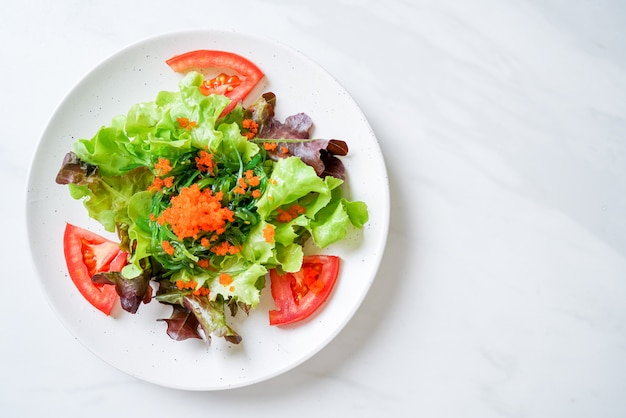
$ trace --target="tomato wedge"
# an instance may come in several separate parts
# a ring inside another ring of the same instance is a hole
[[[272,297],[278,309],[269,311],[270,325],[284,325],[305,319],[318,309],[328,298],[337,280],[340,263],[340,258],[336,256],[324,255],[304,256],[301,270],[295,273],[288,273],[281,275],[275,270],[270,270],[271,288]]]
[[[204,95],[215,94],[223,94],[231,99],[231,103],[222,111],[222,116],[231,111],[239,102],[243,101],[264,76],[263,72],[251,61],[237,54],[231,52],[214,50],[195,50],[171,57],[166,62],[175,72],[182,72],[212,68],[229,70],[238,74],[229,74],[222,73],[214,79],[206,80],[201,89]],[[220,84],[227,84],[223,89]],[[239,76],[243,77],[242,81]]]
[[[96,272],[119,271],[127,264],[127,253],[119,249],[118,244],[88,230],[67,223],[64,234],[64,254],[70,277],[79,291],[88,302],[107,315],[109,316],[118,296],[114,285],[97,285],[92,282],[91,278]]]

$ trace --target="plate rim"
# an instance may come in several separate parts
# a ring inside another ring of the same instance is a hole
[[[26,223],[29,252],[39,284],[42,288],[47,303],[68,332],[89,351],[101,360],[124,373],[160,386],[195,391],[207,391],[231,389],[256,384],[273,378],[296,368],[314,356],[330,344],[352,319],[362,305],[378,275],[389,237],[390,217],[390,192],[388,172],[380,144],[368,120],[359,105],[339,81],[321,65],[299,50],[269,37],[236,30],[204,29],[185,29],[165,32],[149,36],[120,48],[100,61],[80,77],[66,93],[53,111],[40,135],[31,158],[26,179]],[[382,170],[383,182],[385,187],[381,197],[384,203],[380,212],[379,227],[381,239],[376,246],[376,256],[370,281],[350,311],[317,348],[309,351],[296,362],[276,369],[271,373],[242,382],[215,387],[182,387],[178,385],[169,385],[148,379],[116,365],[96,352],[79,336],[74,332],[73,328],[54,304],[42,279],[41,269],[36,260],[33,245],[34,226],[31,221],[31,212],[35,209],[28,203],[36,170],[35,163],[38,159],[49,128],[62,111],[71,96],[101,67],[141,46],[187,36],[207,35],[216,33],[220,36],[234,36],[281,47],[324,73],[340,89],[344,92],[354,108],[361,116],[371,134],[371,138],[377,148],[377,158]]]

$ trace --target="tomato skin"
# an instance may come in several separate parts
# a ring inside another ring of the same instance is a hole
[[[238,103],[244,99],[259,82],[263,78],[264,74],[256,65],[247,59],[237,54],[225,51],[209,50],[194,50],[172,57],[165,62],[176,72],[183,72],[195,69],[215,68],[222,69],[231,69],[245,78],[233,88],[223,94],[230,98],[231,102],[222,113],[222,116],[231,111]],[[213,93],[211,89],[206,87],[200,90],[206,95]]]
[[[91,278],[96,272],[119,271],[127,264],[127,253],[119,249],[118,244],[88,230],[66,223],[63,242],[65,259],[70,277],[82,296],[93,306],[105,314],[110,315],[118,296],[114,285],[97,285],[92,282]]]
[[[301,270],[296,273],[286,273],[281,275],[275,270],[270,270],[271,288],[272,296],[278,309],[269,311],[269,317],[270,325],[284,325],[303,320],[311,315],[326,301],[333,289],[337,279],[340,265],[340,258],[336,256],[324,255],[304,256]]]

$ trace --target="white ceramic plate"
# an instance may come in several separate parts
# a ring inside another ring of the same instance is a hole
[[[164,35],[132,45],[104,61],[79,82],[60,105],[43,134],[34,157],[29,175],[26,206],[29,240],[42,285],[54,309],[72,334],[92,352],[121,371],[158,385],[187,390],[215,390],[245,386],[265,380],[294,368],[326,346],[341,330],[355,313],[373,282],[384,250],[389,225],[389,201],[388,178],[378,143],[365,117],[350,96],[328,73],[296,51],[267,40],[231,32],[192,31]],[[169,317],[172,308],[155,302],[141,306],[137,314],[130,314],[117,307],[109,318],[92,308],[76,290],[67,274],[62,248],[63,227],[68,222],[107,236],[100,225],[88,218],[81,202],[71,199],[66,187],[55,184],[55,177],[65,154],[77,138],[91,138],[100,126],[108,124],[113,116],[124,113],[135,103],[153,100],[159,90],[176,90],[181,75],[173,72],[164,62],[173,55],[196,49],[216,49],[236,52],[252,60],[265,72],[266,77],[251,95],[255,98],[263,91],[273,91],[277,96],[277,117],[282,120],[290,114],[305,112],[314,120],[316,137],[345,139],[351,151],[343,160],[349,175],[344,189],[350,199],[366,201],[371,218],[363,230],[352,232],[344,242],[325,249],[323,253],[339,255],[343,261],[340,277],[332,295],[320,311],[300,324],[283,327],[269,327],[267,311],[274,307],[268,288],[263,291],[261,304],[248,318],[240,314],[231,321],[243,338],[242,344],[232,345],[216,337],[209,348],[200,340],[173,341],[166,334],[166,323],[155,319]]]

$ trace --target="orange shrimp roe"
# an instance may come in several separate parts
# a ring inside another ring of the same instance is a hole
[[[172,246],[170,242],[164,240],[164,241],[161,242],[161,245],[165,253],[171,256],[174,254],[175,250],[173,246]]]
[[[269,243],[273,243],[275,238],[275,230],[273,226],[269,224],[263,229],[263,233],[265,241]]]
[[[164,187],[169,188],[173,186],[174,179],[173,175],[164,179],[163,176],[167,175],[172,169],[170,162],[170,160],[160,157],[154,165],[155,178],[147,190],[154,192],[160,191]]]
[[[277,147],[277,144],[274,142],[265,142],[264,141],[263,146],[266,151],[275,151]]]
[[[173,186],[173,183],[174,177],[171,176],[164,179],[160,177],[155,177],[152,183],[148,188],[147,190],[150,191],[159,191],[164,187],[169,188]]]
[[[288,155],[289,150],[287,146],[283,145],[282,145],[278,153],[279,156],[284,157]]]
[[[248,139],[251,139],[255,137],[258,132],[258,123],[254,121],[251,119],[244,119],[242,122],[242,127],[248,131],[242,134]]]
[[[259,177],[255,175],[253,170],[247,170],[244,174],[244,176],[238,179],[237,186],[233,189],[233,193],[240,194],[245,194],[248,190],[248,186],[253,188],[259,186],[261,182]],[[261,193],[257,188],[250,193],[256,198],[260,197]]]
[[[240,194],[245,194],[248,185],[246,183],[244,178],[239,178],[238,181],[238,186],[233,189],[233,193]]]
[[[254,187],[259,186],[260,184],[260,178],[254,174],[253,170],[248,170],[244,173],[246,181],[246,182],[249,186]]]
[[[210,251],[214,253],[219,256],[232,255],[236,254],[240,251],[239,247],[233,245],[227,241],[224,241],[219,244],[211,248]]]
[[[179,290],[193,290],[193,295],[200,296],[207,296],[210,294],[210,290],[205,287],[201,287],[197,288],[198,284],[194,281],[190,281],[186,282],[182,280],[177,280],[175,283]]]
[[[207,172],[212,175],[215,175],[215,163],[213,157],[213,155],[204,150],[200,150],[198,155],[195,159],[197,169],[202,173],[206,173]]]
[[[157,163],[154,164],[155,174],[156,174],[160,176],[164,176],[168,174],[172,169],[171,164],[169,159],[164,159],[166,158],[159,157]]]
[[[284,223],[289,222],[298,216],[306,212],[305,208],[298,204],[295,204],[286,209],[278,208],[277,210],[276,221]]]
[[[234,212],[227,208],[221,206],[222,193],[219,192],[214,195],[210,189],[200,190],[198,184],[192,184],[190,187],[182,188],[179,194],[171,198],[171,206],[164,210],[157,220],[160,225],[169,224],[172,230],[179,240],[191,237],[195,239],[202,232],[213,232],[219,235],[225,231],[228,222],[234,222]]]
[[[186,282],[182,280],[177,280],[175,283],[178,289],[181,290],[190,289],[194,289],[197,287],[197,283],[194,281],[190,281]]]
[[[219,283],[224,286],[226,286],[230,285],[233,281],[232,277],[226,273],[221,273],[219,277]]]
[[[193,121],[189,121],[189,119],[184,117],[180,117],[176,119],[180,127],[187,130],[191,130],[193,128],[197,126],[197,122]]]
[[[191,292],[196,296],[208,296],[210,293],[210,289],[209,289],[205,287],[201,287]]]

